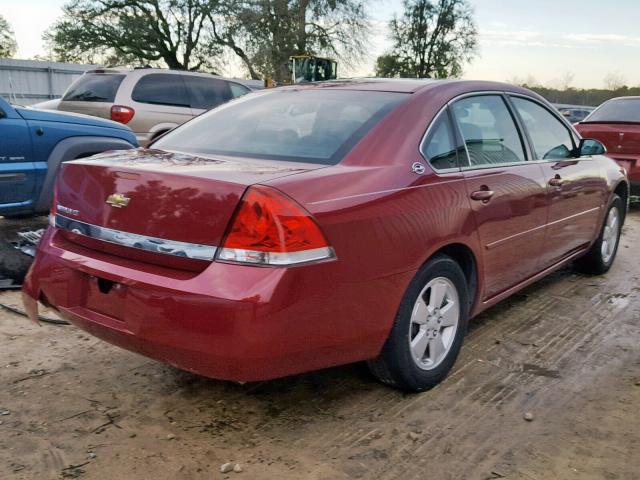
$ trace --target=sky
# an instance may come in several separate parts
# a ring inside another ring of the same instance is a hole
[[[572,77],[571,85],[578,88],[599,88],[604,86],[606,77],[614,75],[633,87],[640,84],[640,2],[632,0],[471,0],[479,32],[479,48],[476,58],[464,68],[464,78],[504,81],[534,77],[539,83],[549,86],[559,86]],[[59,17],[64,0],[0,0],[0,13],[12,24],[19,47],[17,58],[29,58],[43,53],[41,34]],[[359,65],[346,69],[339,67],[339,71],[346,75],[360,76],[372,74],[375,58],[389,47],[389,41],[386,37],[386,24],[393,14],[401,12],[401,0],[370,0],[373,31],[369,56]],[[225,74],[238,75],[237,67],[231,66]]]

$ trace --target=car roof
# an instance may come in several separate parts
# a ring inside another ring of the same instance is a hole
[[[209,78],[214,78],[230,82],[244,85],[243,80],[228,78],[205,72],[199,72],[186,70],[182,70],[162,68],[149,68],[145,67],[137,68],[132,68],[104,67],[85,71],[86,74],[101,74],[123,74],[128,76],[126,77],[135,77],[139,78],[149,74],[156,73],[172,74],[177,75],[197,76]]]
[[[525,88],[505,83],[486,81],[450,79],[431,79],[367,78],[351,78],[312,83],[291,85],[280,87],[286,89],[297,89],[301,88],[320,89],[330,88],[334,89],[351,90],[379,91],[384,92],[414,93],[450,91],[460,94],[475,92],[492,91],[518,93],[536,97],[540,96]]]

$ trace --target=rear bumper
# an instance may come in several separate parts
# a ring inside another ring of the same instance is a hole
[[[339,261],[296,268],[265,268],[212,263],[200,274],[151,266],[67,244],[55,229],[49,229],[41,242],[37,257],[25,281],[23,293],[27,310],[34,316],[38,299],[59,310],[62,317],[84,330],[111,343],[183,369],[214,378],[238,381],[263,380],[371,358],[378,354],[390,329],[403,292],[413,273],[359,283],[341,282]]]

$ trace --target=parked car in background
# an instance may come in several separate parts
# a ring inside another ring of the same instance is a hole
[[[56,108],[60,110],[80,113],[110,119],[127,125],[134,131],[140,145],[144,146],[157,137],[209,109],[250,92],[251,88],[245,85],[239,80],[229,80],[209,74],[186,71],[147,68],[129,69],[105,69],[89,70],[74,82],[65,93]]]
[[[379,380],[406,390],[422,391],[440,382],[452,367],[461,347],[469,318],[573,260],[581,270],[601,274],[609,270],[615,257],[629,197],[627,178],[597,140],[582,139],[552,106],[532,91],[501,83],[379,79],[340,81],[264,90],[206,113],[155,141],[152,149],[110,154],[65,164],[57,184],[57,207],[24,286],[25,309],[36,319],[38,300],[56,309],[65,318],[100,338],[181,368],[216,378],[240,381],[262,380],[365,359]]]
[[[82,115],[49,111],[13,106],[0,97],[0,216],[19,216],[47,212],[50,206],[55,178],[62,162],[89,156],[109,150],[122,150],[137,147],[136,136],[125,126],[115,122]]]
[[[620,97],[606,102],[576,126],[581,135],[597,139],[605,145],[609,156],[616,160],[627,172],[631,183],[632,195],[640,195],[640,97]]]
[[[573,123],[579,122],[583,120],[590,114],[594,111],[595,107],[562,107],[558,108],[559,112],[566,118],[568,122]]]

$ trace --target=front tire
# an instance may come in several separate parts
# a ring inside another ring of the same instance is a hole
[[[589,274],[600,275],[609,271],[615,259],[617,253],[625,213],[623,201],[618,195],[614,195],[609,206],[602,229],[598,238],[586,254],[575,262],[576,270]]]
[[[445,378],[454,364],[462,345],[468,321],[469,295],[466,279],[459,265],[448,256],[438,255],[429,261],[415,276],[403,298],[391,332],[378,358],[369,362],[370,371],[382,382],[401,389],[416,392],[427,390],[435,386]]]

